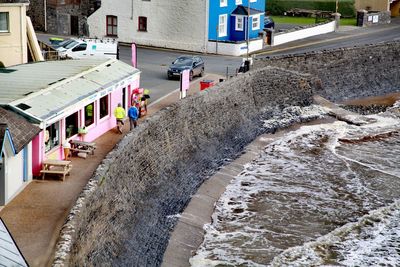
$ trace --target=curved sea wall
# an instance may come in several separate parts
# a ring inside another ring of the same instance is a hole
[[[271,66],[308,73],[316,76],[322,80],[321,89],[318,94],[334,102],[351,99],[364,97],[381,95],[390,93],[399,88],[400,80],[399,63],[400,65],[400,42],[387,43],[349,48],[345,48],[325,51],[284,56],[256,59],[254,63],[255,68],[262,68],[266,66]]]
[[[270,118],[289,105],[306,106],[311,104],[313,87],[319,82],[311,76],[275,68],[268,67],[221,83],[208,90],[200,92],[152,115],[132,132],[125,136],[99,167],[92,180],[99,181],[99,185],[90,191],[81,202],[82,207],[79,212],[64,229],[64,240],[72,238],[74,242],[71,255],[65,265],[70,266],[104,266],[155,266],[160,265],[164,251],[168,243],[169,233],[175,222],[174,215],[180,213],[202,182],[228,158],[232,158],[242,151],[243,147],[264,131],[262,126],[263,120]],[[63,253],[56,253],[56,265],[63,262]]]
[[[168,243],[169,234],[176,220],[175,215],[180,213],[202,182],[228,159],[236,157],[244,147],[262,133],[277,130],[262,128],[263,120],[272,118],[288,106],[306,106],[312,104],[312,94],[318,94],[335,101],[363,96],[382,95],[400,88],[399,67],[400,43],[339,50],[270,59],[256,60],[255,64],[258,69],[224,82],[181,101],[151,116],[132,132],[125,136],[99,167],[83,193],[63,230],[56,255],[55,265],[82,266],[157,266],[161,264],[163,254]],[[372,59],[359,59],[371,54]],[[312,73],[303,74],[298,71]]]

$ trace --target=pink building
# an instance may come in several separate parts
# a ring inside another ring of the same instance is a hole
[[[91,60],[74,60],[42,62],[15,66],[0,74],[0,105],[7,107],[23,116],[32,122],[38,124],[42,131],[32,140],[32,169],[33,175],[38,176],[41,168],[42,161],[46,159],[64,159],[62,144],[66,141],[76,139],[90,142],[116,126],[116,120],[112,112],[120,102],[127,111],[129,107],[132,91],[139,87],[140,71],[120,61],[112,59]],[[82,136],[77,132],[84,127],[88,133]]]

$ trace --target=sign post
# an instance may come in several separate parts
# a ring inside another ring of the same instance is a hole
[[[136,68],[137,68],[137,47],[135,43],[132,43],[131,47],[132,55],[131,62],[132,60],[132,66]]]
[[[190,84],[190,78],[189,80],[190,74],[190,70],[188,69],[186,69],[182,71],[180,75],[180,99],[182,99],[186,97],[187,90],[189,90]]]

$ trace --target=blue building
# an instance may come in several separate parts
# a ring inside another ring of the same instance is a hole
[[[263,24],[265,13],[265,0],[210,0],[209,9],[209,34],[208,39],[212,41],[219,41],[234,42],[257,38],[263,29]]]

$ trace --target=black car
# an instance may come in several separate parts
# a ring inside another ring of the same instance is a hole
[[[271,17],[267,16],[264,19],[264,29],[274,29],[275,27],[275,23]]]
[[[194,76],[200,76],[200,77],[204,75],[204,62],[202,58],[198,56],[180,56],[174,61],[172,63],[169,67],[167,71],[167,73],[168,79],[172,79],[174,77],[180,77],[180,73],[184,70],[186,69],[190,69],[190,78],[188,79],[192,80]]]

